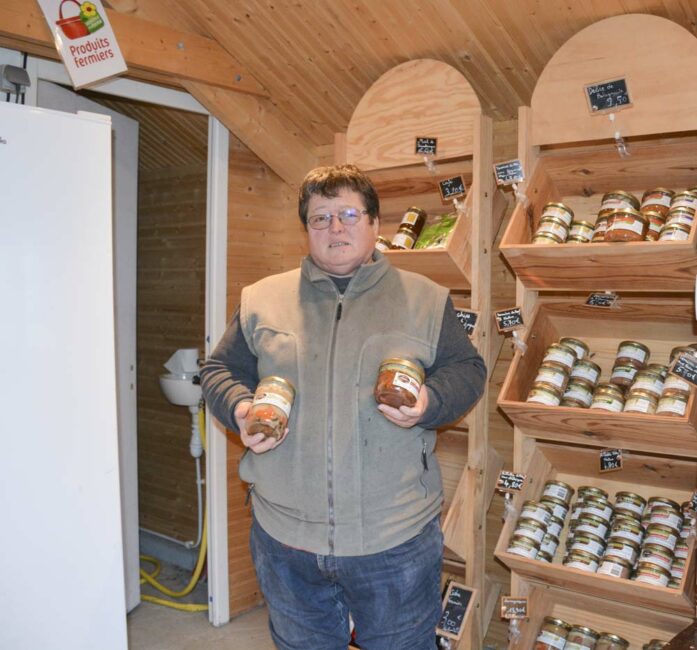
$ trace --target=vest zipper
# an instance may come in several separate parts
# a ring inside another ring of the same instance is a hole
[[[334,505],[333,482],[333,404],[332,399],[334,379],[334,361],[336,342],[336,336],[338,325],[342,315],[343,301],[343,294],[339,294],[332,330],[329,362],[328,411],[327,444],[327,473],[328,495],[329,532],[328,537],[329,555],[333,555],[335,546],[335,520]]]

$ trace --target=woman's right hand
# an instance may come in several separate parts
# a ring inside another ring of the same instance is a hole
[[[246,430],[246,418],[253,402],[247,400],[243,400],[237,404],[234,411],[234,415],[243,445],[248,448],[254,453],[263,453],[275,448],[282,443],[288,433],[288,428],[286,428],[283,434],[278,440],[272,437],[267,437],[261,432],[254,434],[248,434]]]

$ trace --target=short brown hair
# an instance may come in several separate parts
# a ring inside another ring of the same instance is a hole
[[[371,224],[379,214],[379,199],[375,188],[368,176],[359,170],[355,165],[349,164],[317,167],[307,174],[299,190],[298,205],[299,218],[307,230],[308,206],[311,196],[318,195],[328,198],[335,198],[341,190],[346,189],[354,191],[362,196]]]

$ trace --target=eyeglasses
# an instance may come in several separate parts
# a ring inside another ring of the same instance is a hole
[[[308,218],[308,223],[311,228],[318,230],[326,229],[330,226],[333,216],[336,216],[343,225],[348,226],[354,226],[359,220],[361,215],[368,214],[368,210],[355,208],[345,208],[340,210],[335,214],[332,213],[318,214],[313,215]]]

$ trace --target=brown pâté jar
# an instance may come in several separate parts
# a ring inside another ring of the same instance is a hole
[[[559,341],[560,345],[568,347],[575,351],[577,360],[580,361],[584,359],[590,355],[590,347],[583,341],[573,337],[562,337]]]
[[[410,228],[415,234],[417,239],[421,233],[426,222],[427,217],[427,213],[423,210],[417,207],[411,206],[406,211],[403,216],[399,227],[406,226]]]
[[[576,350],[570,346],[559,343],[552,343],[545,351],[542,362],[543,364],[547,363],[556,365],[563,369],[564,371],[569,372],[576,362],[577,358]]]
[[[295,389],[291,383],[285,379],[277,376],[268,376],[261,379],[256,389],[252,404],[246,417],[246,429],[249,434],[263,433],[268,437],[280,439],[285,432],[295,396]]]
[[[611,372],[610,383],[620,387],[624,390],[628,389],[633,383],[638,371],[637,367],[631,364],[615,363]]]
[[[665,220],[665,226],[670,226],[678,224],[682,224],[691,227],[694,221],[695,215],[695,210],[691,208],[678,207],[676,208],[671,208]]]
[[[535,233],[535,237],[544,235],[552,237],[559,241],[556,243],[563,243],[566,241],[568,234],[568,225],[561,219],[557,217],[543,216],[540,221]],[[532,242],[535,243],[534,237]]]
[[[562,406],[576,408],[590,408],[593,398],[593,390],[590,386],[583,382],[579,382],[572,380],[568,383],[560,404]]]
[[[629,641],[613,633],[602,632],[599,637],[594,650],[626,650],[629,646]]]
[[[670,207],[674,192],[669,189],[659,187],[652,190],[648,190],[643,194],[640,208],[643,213],[654,211],[665,217]]]
[[[382,235],[381,235],[376,238],[375,248],[382,251],[390,250],[391,246],[391,241]]]
[[[674,195],[670,205],[671,209],[678,207],[685,207],[695,209],[697,209],[697,193],[690,190],[686,190]]]
[[[618,208],[610,212],[608,216],[608,222],[605,234],[604,241],[609,242],[629,242],[644,241],[648,230],[649,224],[648,218],[637,210],[630,208]]]
[[[586,383],[591,389],[594,389],[598,382],[601,373],[601,369],[599,365],[589,360],[584,359],[577,362],[571,370],[570,381]]]
[[[665,223],[665,217],[656,211],[643,211],[644,216],[648,219],[648,229],[645,238],[646,241],[656,241],[659,239],[660,233]]]
[[[552,617],[545,617],[540,628],[533,650],[559,650],[564,648],[568,633],[571,628],[571,625],[560,619]]]
[[[664,379],[660,372],[656,372],[647,368],[636,373],[634,382],[631,388],[633,390],[637,389],[644,390],[650,393],[658,399],[660,397],[664,387]]]
[[[608,221],[607,214],[610,211],[605,211],[603,214],[602,210],[598,215],[597,219],[594,226],[593,237],[592,235],[591,243],[604,242],[605,238],[605,233],[607,229],[607,225]]]
[[[599,633],[587,627],[581,626],[573,626],[569,632],[564,650],[586,650],[593,649],[599,637]]]
[[[648,361],[650,355],[650,351],[648,347],[640,342],[630,340],[626,340],[619,343],[615,361],[616,364],[623,364],[632,365],[638,369],[643,369]]]
[[[630,389],[625,401],[623,412],[630,413],[654,414],[658,404],[658,398],[653,394],[645,390],[639,389]]]
[[[545,385],[563,393],[568,382],[568,373],[558,365],[551,363],[542,363],[539,367],[534,381],[534,385]]]
[[[689,395],[675,392],[668,395],[664,394],[660,399],[657,406],[655,414],[657,415],[682,417],[686,414]]]
[[[374,392],[376,402],[399,408],[403,406],[411,407],[416,403],[425,375],[422,365],[417,361],[401,358],[389,358],[382,361],[379,367],[377,380]]]
[[[659,241],[685,241],[689,239],[691,230],[691,226],[681,223],[677,223],[669,226],[664,224],[659,236]]]
[[[638,211],[640,208],[640,201],[632,194],[628,192],[620,190],[615,190],[604,194],[601,201],[600,212],[606,210],[624,208],[630,208]]]
[[[598,409],[616,412],[622,412],[624,405],[624,394],[620,387],[610,383],[600,383],[596,388],[593,395],[593,400],[590,407],[592,409]]]

